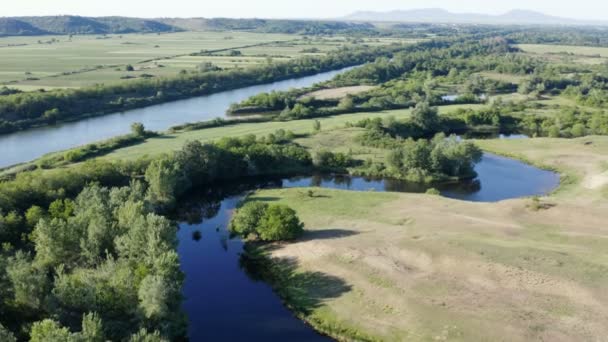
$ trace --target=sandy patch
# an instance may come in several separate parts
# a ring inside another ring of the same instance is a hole
[[[311,97],[315,98],[319,100],[340,99],[348,95],[354,95],[362,93],[374,88],[373,86],[353,86],[349,87],[343,87],[339,88],[327,89],[320,90],[306,94],[304,97]]]

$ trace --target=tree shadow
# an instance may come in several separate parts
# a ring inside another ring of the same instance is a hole
[[[337,298],[352,290],[352,286],[348,284],[341,278],[321,272],[300,271],[298,261],[294,258],[272,258],[268,256],[264,246],[247,245],[239,261],[240,266],[252,280],[265,282],[271,285],[275,291],[292,311],[299,315],[308,315],[315,309],[321,307],[326,300]]]
[[[327,229],[311,231],[305,231],[304,235],[297,241],[303,241],[301,242],[316,240],[321,240],[338,239],[360,234],[359,232],[351,230],[343,229]]]
[[[247,203],[248,201],[263,202],[275,202],[280,200],[280,198],[278,197],[271,197],[268,196],[264,197],[254,197],[249,200],[247,200],[243,201],[243,204]]]

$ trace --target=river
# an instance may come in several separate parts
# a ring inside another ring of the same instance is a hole
[[[219,117],[226,117],[225,112],[232,103],[239,102],[262,92],[278,91],[311,86],[316,83],[327,81],[352,67],[314,75],[266,84],[246,87],[229,91],[156,105],[138,109],[89,118],[77,121],[26,130],[0,136],[0,168],[30,161],[40,157],[45,154],[64,150],[128,133],[133,122],[142,122],[148,130],[161,131],[183,123],[204,121]]]

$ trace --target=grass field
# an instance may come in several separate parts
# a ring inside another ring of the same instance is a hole
[[[302,36],[282,34],[264,34],[241,32],[181,32],[164,34],[133,34],[98,36],[94,35],[20,37],[0,38],[0,86],[4,85],[25,90],[30,90],[42,88],[49,89],[60,87],[79,87],[101,83],[109,84],[123,81],[125,76],[137,78],[145,74],[156,76],[169,76],[178,74],[181,70],[194,71],[203,63],[210,62],[217,66],[224,68],[255,65],[268,62],[268,58],[278,61],[305,55],[321,55],[344,46],[350,46],[355,43],[342,38],[313,38],[304,40]],[[366,39],[362,42],[370,45],[391,44],[395,39]],[[201,56],[189,56],[202,50],[213,51],[220,50],[211,55]],[[230,50],[239,50],[242,56],[230,56]],[[134,66],[135,72],[126,72],[125,68],[129,64]],[[262,46],[246,47],[260,44],[267,44]],[[408,40],[397,40],[403,42]]]
[[[576,55],[593,56],[595,55],[603,57],[608,57],[608,48],[600,47],[578,46],[559,45],[537,44],[520,44],[516,46],[526,52],[539,54],[558,53],[567,53]]]
[[[576,46],[540,44],[520,44],[516,45],[526,53],[537,55],[541,55],[554,62],[571,63],[593,65],[602,64],[608,61],[608,48],[600,47]]]
[[[474,203],[421,194],[353,192],[314,188],[315,198],[306,197],[306,189],[263,190],[254,194],[253,199],[285,203],[296,209],[307,230],[303,238],[294,243],[269,246],[267,250],[277,260],[288,260],[296,268],[296,274],[315,274],[323,283],[299,282],[307,277],[291,276],[279,291],[296,299],[304,294],[314,297],[315,306],[304,316],[312,324],[347,340],[363,336],[390,341],[415,340],[498,341],[571,341],[594,340],[608,335],[608,290],[608,227],[605,223],[608,218],[608,137],[588,137],[581,139],[492,140],[480,142],[483,147],[499,153],[513,155],[558,169],[571,177],[556,195],[541,199],[548,209],[532,210],[530,199],[519,199],[493,203]]]
[[[206,142],[216,140],[222,137],[237,137],[252,134],[260,136],[272,133],[279,129],[290,130],[297,134],[304,134],[312,132],[314,119],[298,120],[283,122],[247,123],[237,125],[168,134],[155,138],[151,138],[141,144],[119,149],[103,157],[107,159],[134,159],[143,156],[152,156],[180,149],[186,141],[195,140]],[[322,130],[327,131],[344,127],[347,122],[352,123],[370,117],[376,117],[385,118],[393,115],[396,119],[409,117],[410,109],[405,110],[395,110],[367,113],[347,114],[316,119],[321,122]],[[475,108],[483,105],[452,105],[439,107],[441,113],[446,113],[459,108]]]

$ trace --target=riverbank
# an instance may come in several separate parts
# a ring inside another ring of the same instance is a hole
[[[478,142],[483,148],[497,153],[516,155],[574,176],[552,195],[541,198],[537,204],[532,199],[518,199],[492,203],[472,203],[421,194],[351,192],[314,188],[315,198],[313,202],[300,195],[302,189],[265,190],[256,192],[250,199],[285,203],[296,209],[308,232],[301,240],[291,244],[267,245],[261,250],[277,264],[289,259],[292,269],[290,278],[272,277],[268,278],[288,305],[297,307],[308,296],[313,296],[315,305],[298,314],[318,329],[340,340],[480,340],[510,339],[514,341],[537,340],[585,340],[608,333],[606,326],[608,296],[603,285],[608,281],[608,231],[604,224],[608,218],[608,182],[600,182],[608,161],[608,139],[604,137],[588,137],[579,139],[488,140]],[[329,283],[300,281],[302,274],[315,274],[334,280]],[[341,284],[339,293],[332,292],[336,284]],[[293,293],[305,296],[294,299]]]
[[[311,76],[237,89],[189,99],[166,103],[135,110],[96,117],[55,126],[43,127],[6,135],[0,135],[0,144],[5,148],[0,164],[0,168],[30,161],[52,152],[61,151],[121,135],[128,133],[132,122],[141,122],[148,130],[157,131],[164,131],[175,125],[179,125],[189,122],[199,122],[225,116],[225,112],[233,101],[238,101],[258,93],[267,91],[288,89],[292,87],[304,87],[328,80],[345,70],[341,69]]]

